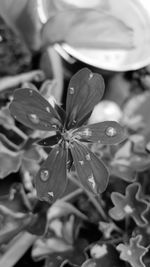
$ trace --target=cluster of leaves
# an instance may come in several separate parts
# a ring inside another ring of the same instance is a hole
[[[45,82],[38,90],[33,84],[29,84],[27,88],[16,89],[12,102],[0,108],[0,177],[2,182],[8,180],[12,173],[17,173],[20,181],[11,186],[10,192],[0,197],[0,255],[5,254],[11,240],[17,236],[20,232],[25,231],[37,237],[32,248],[32,256],[35,261],[44,260],[44,267],[60,266],[85,267],[98,266],[120,266],[145,267],[149,266],[150,258],[149,250],[150,236],[150,200],[149,196],[150,188],[149,178],[150,170],[150,140],[149,103],[150,95],[148,91],[142,92],[137,96],[133,96],[126,101],[119,117],[121,125],[115,121],[111,121],[111,117],[106,121],[88,123],[94,106],[99,103],[104,91],[104,85],[102,77],[84,68],[74,75],[69,84],[65,111],[56,103],[51,94],[53,83]],[[107,102],[108,110],[112,105]],[[66,177],[69,183],[66,188]],[[103,108],[105,108],[104,102],[102,99]]]

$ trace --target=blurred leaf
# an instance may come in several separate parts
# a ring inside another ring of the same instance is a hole
[[[10,150],[5,147],[1,141],[0,142],[0,178],[4,178],[9,175],[9,174],[13,172],[17,172],[20,166],[22,158],[22,152],[15,152]]]
[[[111,198],[114,205],[114,207],[109,210],[109,213],[111,217],[115,220],[121,220],[127,218],[125,217],[130,217],[134,220],[137,225],[141,227],[146,225],[147,223],[145,216],[144,216],[148,209],[148,205],[147,201],[143,200],[141,194],[141,186],[139,183],[135,183],[128,186],[127,185],[125,196],[117,192],[113,192],[111,195]]]
[[[79,9],[72,6],[70,9],[66,9],[62,10],[58,9],[55,13],[50,14],[48,22],[44,25],[42,33],[42,38],[44,43],[49,44],[53,44],[59,42],[65,42],[74,47],[99,48],[110,49],[114,48],[125,49],[131,49],[134,47],[133,38],[133,30],[129,27],[121,20],[111,14],[100,9],[89,8],[85,8]]]
[[[141,244],[140,246],[140,242],[142,238],[142,236],[140,235],[135,236],[137,237],[130,238],[130,241],[128,245],[126,244],[119,244],[116,249],[121,252],[120,257],[123,260],[131,264],[132,267],[146,267],[142,259],[144,255],[148,252],[148,248],[144,247]]]
[[[123,114],[123,122],[130,128],[136,131],[138,130],[142,130],[143,132],[147,132],[150,128],[150,115],[149,117],[150,109],[150,104],[149,106],[150,98],[150,94],[149,92],[145,92],[136,96],[134,94],[134,97],[129,99],[124,108]]]
[[[120,107],[116,103],[115,101],[105,100],[103,100],[95,106],[89,119],[88,124],[91,124],[106,121],[114,121],[119,122],[122,116],[122,112]]]
[[[0,125],[1,125],[6,128],[6,129],[11,130],[15,124],[14,121],[14,120],[10,113],[9,108],[10,107],[6,106],[1,109],[0,110]]]
[[[4,196],[0,197],[0,242],[6,242],[8,241],[19,232],[22,230],[26,230],[32,234],[41,235],[44,233],[46,224],[46,214],[48,207],[47,203],[42,202],[41,204],[37,203],[35,206],[35,201],[36,200],[32,199],[32,204],[31,202],[28,198],[28,197],[23,188],[22,184],[15,183],[11,188],[9,194]]]
[[[137,174],[135,170],[130,166],[128,166],[126,165],[126,161],[122,160],[123,161],[112,162],[109,166],[110,174],[114,176],[118,176],[117,177],[122,179],[128,182],[134,182],[136,179]]]

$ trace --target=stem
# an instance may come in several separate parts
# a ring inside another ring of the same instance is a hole
[[[37,238],[37,237],[26,232],[20,232],[22,233],[18,234],[16,238],[14,238],[14,239],[9,247],[4,254],[0,258],[0,267],[10,267],[14,266],[25,253],[30,247]]]
[[[75,197],[81,194],[82,192],[83,194],[83,189],[81,188],[79,188],[69,194],[61,198],[60,200],[65,202],[70,200]]]
[[[14,76],[8,76],[5,78],[1,78],[0,81],[0,91],[6,90],[6,89],[17,86],[22,83],[33,80],[38,81],[42,81],[44,79],[44,75],[43,71],[39,70],[34,70],[36,71],[32,71],[25,73]]]
[[[25,140],[29,139],[28,138],[26,134],[22,132],[19,128],[14,125],[13,127],[12,125],[12,130],[21,137]]]
[[[100,216],[102,216],[104,220],[108,220],[108,219],[104,211],[103,210],[103,209],[100,204],[101,203],[98,203],[96,199],[89,191],[85,190],[85,189],[76,179],[72,178],[73,177],[69,174],[71,173],[68,173],[68,178],[75,184],[79,187],[82,188],[82,189],[87,195],[91,201],[93,205],[94,205],[98,212],[99,212]]]

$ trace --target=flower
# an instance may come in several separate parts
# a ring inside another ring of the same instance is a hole
[[[88,190],[96,194],[102,193],[106,189],[108,182],[108,171],[102,162],[89,149],[86,144],[96,142],[103,144],[110,144],[110,145],[119,143],[125,139],[126,135],[123,128],[116,122],[112,121],[97,123],[89,125],[85,125],[90,116],[95,105],[99,102],[103,95],[104,91],[104,82],[102,76],[96,73],[92,73],[89,69],[83,68],[73,76],[69,84],[67,95],[66,108],[66,112],[59,106],[55,103],[54,107],[35,90],[31,89],[17,89],[14,94],[14,98],[10,106],[10,111],[15,118],[20,122],[31,128],[36,130],[55,131],[55,135],[48,137],[37,142],[38,145],[45,147],[53,147],[45,162],[42,164],[40,169],[36,176],[35,182],[38,198],[45,201],[56,200],[64,192],[67,182],[67,172],[68,166],[73,162],[81,183]]]
[[[148,203],[146,200],[142,199],[141,192],[141,185],[138,183],[134,183],[127,186],[126,189],[125,195],[122,195],[122,194],[118,192],[114,192],[111,194],[111,198],[114,205],[114,207],[109,210],[109,215],[115,220],[121,220],[127,217],[131,217],[135,222],[137,225],[141,227],[146,225],[147,223],[147,219],[146,221],[145,214],[147,213],[148,209]]]
[[[125,244],[121,243],[117,246],[117,250],[121,252],[120,255],[120,259],[121,259],[129,263],[133,267],[145,267],[145,265],[142,258],[148,252],[148,248],[145,247],[140,244],[140,243],[142,239],[142,235],[138,235],[135,237],[130,238],[129,243],[130,244]]]

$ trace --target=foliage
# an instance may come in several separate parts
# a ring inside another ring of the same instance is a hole
[[[15,258],[13,250],[19,242],[21,234],[26,232],[31,241],[31,256],[37,266],[54,267],[95,267],[104,266],[108,267],[116,266],[148,267],[150,262],[149,246],[150,240],[150,185],[149,181],[150,169],[150,137],[149,102],[150,96],[148,82],[149,68],[134,72],[130,76],[130,89],[123,105],[120,106],[107,97],[107,88],[104,96],[104,79],[99,73],[95,73],[84,67],[75,74],[67,72],[64,85],[68,84],[68,88],[65,92],[62,106],[56,101],[53,94],[57,88],[57,84],[54,79],[49,80],[45,77],[43,83],[38,78],[25,84],[21,83],[19,88],[4,89],[3,97],[4,101],[0,107],[0,232],[0,264],[10,255]],[[43,37],[51,25],[49,20],[42,33]],[[135,78],[138,83],[138,96],[135,88]],[[23,245],[24,252],[29,248],[29,244]],[[74,42],[71,35],[65,37]],[[53,17],[59,22],[60,17]],[[76,16],[70,18],[76,20]]]

